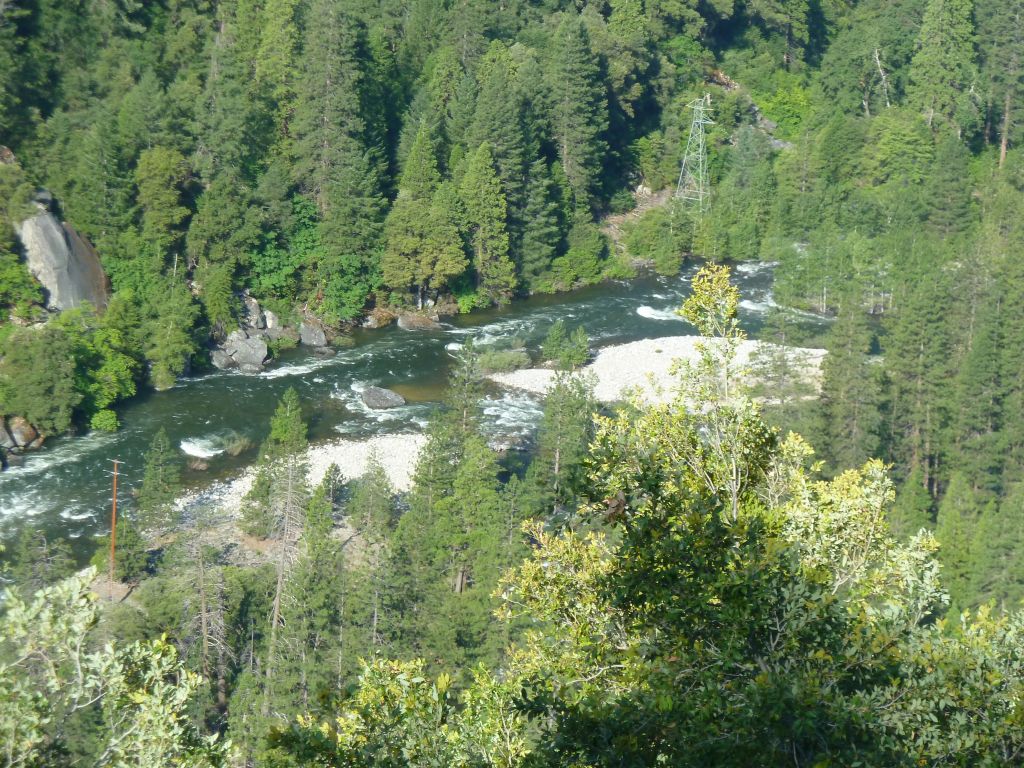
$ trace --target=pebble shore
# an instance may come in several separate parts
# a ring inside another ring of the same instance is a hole
[[[698,357],[697,346],[703,339],[697,336],[677,336],[639,341],[601,348],[592,363],[584,367],[582,372],[593,376],[595,383],[595,395],[599,401],[609,403],[625,400],[625,393],[638,389],[644,400],[653,403],[662,403],[671,401],[676,380],[670,371],[675,360],[695,361]],[[491,374],[488,378],[502,386],[542,395],[552,386],[556,372],[546,368],[530,368],[504,373]],[[800,369],[807,378],[817,384],[820,378],[821,363],[826,353],[824,349],[810,349],[787,347],[785,351],[794,366]],[[737,364],[748,365],[756,351],[778,346],[763,342],[746,339],[738,348]]]

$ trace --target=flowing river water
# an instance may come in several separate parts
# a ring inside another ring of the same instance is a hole
[[[0,472],[0,541],[10,541],[26,523],[41,527],[51,534],[79,540],[76,550],[85,553],[89,538],[108,528],[112,461],[121,460],[119,503],[131,509],[133,489],[141,483],[143,456],[155,432],[163,426],[184,460],[190,456],[207,462],[206,471],[186,470],[182,478],[188,486],[197,486],[231,474],[255,459],[254,447],[232,456],[228,446],[247,440],[255,447],[264,437],[275,405],[286,389],[295,386],[306,408],[312,440],[421,431],[440,398],[452,359],[450,351],[470,337],[482,345],[506,342],[518,337],[535,350],[555,320],[562,318],[570,328],[583,324],[594,347],[695,332],[673,312],[687,295],[695,265],[688,265],[678,278],[648,277],[599,285],[565,294],[532,297],[503,308],[448,319],[437,331],[404,331],[396,327],[355,332],[356,345],[324,360],[299,349],[289,352],[259,375],[222,372],[181,380],[171,391],[143,393],[119,409],[123,427],[116,433],[96,433],[48,441],[43,449],[26,456],[23,464]],[[541,411],[536,397],[494,389],[483,402],[486,430],[494,436],[525,435],[535,427]],[[770,265],[743,264],[733,272],[742,295],[741,320],[750,334],[755,336],[772,301]],[[363,405],[358,392],[368,384],[392,388],[406,397],[408,405],[388,411],[372,411]]]

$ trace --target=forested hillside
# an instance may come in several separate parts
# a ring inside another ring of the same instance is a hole
[[[774,263],[776,303],[758,334],[773,342],[801,344],[801,314],[829,319],[820,397],[811,397],[784,360],[764,356],[756,398],[729,388],[737,301],[718,270],[705,271],[685,315],[705,335],[725,338],[682,383],[688,394],[666,408],[627,407],[600,417],[586,382],[566,376],[549,396],[532,454],[500,461],[479,429],[480,359],[465,349],[408,494],[396,494],[379,467],[348,487],[334,474],[310,489],[304,462],[309,409],[291,392],[270,425],[238,532],[216,519],[176,519],[180,459],[164,435],[154,434],[136,509],[120,523],[117,579],[133,591],[122,604],[97,607],[74,569],[65,545],[29,529],[13,549],[0,656],[0,738],[6,765],[218,764],[286,766],[1020,765],[1024,518],[1024,0],[159,0],[0,0],[0,417],[23,416],[45,435],[118,427],[117,403],[210,366],[211,351],[244,321],[250,296],[291,326],[319,322],[337,343],[369,314],[464,312],[650,270],[676,276],[685,259]],[[107,306],[49,313],[16,238],[40,187],[52,192],[59,215],[94,245],[113,289]],[[709,93],[709,203],[704,211],[672,199],[692,117],[687,105]]]

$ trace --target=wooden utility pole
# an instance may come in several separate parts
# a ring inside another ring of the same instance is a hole
[[[108,598],[113,601],[114,569],[115,560],[116,540],[117,508],[117,491],[118,471],[119,461],[115,459],[113,462],[114,467],[113,476],[112,505],[110,542],[110,548],[108,570]]]

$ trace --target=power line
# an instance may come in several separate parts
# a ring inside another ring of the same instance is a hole
[[[674,197],[695,205],[701,215],[705,212],[710,196],[710,184],[708,176],[708,165],[705,127],[715,123],[710,119],[711,107],[710,93],[706,93],[703,97],[690,102],[687,107],[693,111],[693,117]]]

